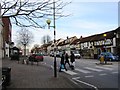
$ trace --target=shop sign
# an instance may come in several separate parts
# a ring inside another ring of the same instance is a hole
[[[94,42],[94,46],[99,46],[108,45],[112,45],[113,44],[113,40],[111,39],[105,39],[107,40],[96,41]]]

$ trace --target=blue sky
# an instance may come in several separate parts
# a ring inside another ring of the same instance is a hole
[[[66,39],[67,35],[68,37],[77,36],[79,38],[81,36],[85,37],[88,36],[101,33],[108,31],[110,31],[116,29],[118,26],[118,0],[106,0],[106,2],[104,2],[101,0],[67,0],[68,2],[71,1],[73,2],[64,8],[64,13],[66,14],[70,14],[70,16],[61,18],[57,20],[56,21],[56,39],[57,39],[61,38]],[[34,36],[34,43],[33,41],[32,45],[37,44],[41,44],[41,37],[45,35],[50,35],[53,40],[53,28],[49,29],[47,29],[47,27],[44,29],[40,29],[30,30],[33,32]],[[14,36],[15,34],[17,32],[13,31]],[[14,37],[13,35],[13,40],[15,40],[15,35]],[[14,30],[14,26],[13,29]]]
[[[67,12],[72,13],[72,15],[66,18],[61,19],[57,21],[58,25],[57,27],[58,27],[67,34],[67,32],[72,33],[74,33],[78,35],[78,36],[83,35],[81,36],[86,36],[94,34],[103,32],[108,31],[114,29],[118,26],[118,3],[116,2],[75,2],[75,3],[73,2],[70,7],[72,8],[67,10],[70,10]],[[59,23],[63,21],[65,23]]]

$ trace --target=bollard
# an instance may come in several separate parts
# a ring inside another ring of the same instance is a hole
[[[101,56],[100,59],[100,64],[104,64],[104,56]]]

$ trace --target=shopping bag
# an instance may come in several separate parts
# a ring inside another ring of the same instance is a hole
[[[75,60],[72,64],[75,68]]]
[[[64,65],[62,63],[61,65],[61,69],[64,69]]]
[[[70,66],[72,70],[74,70],[75,66],[75,62],[71,63],[71,64]]]
[[[71,66],[74,66],[75,68],[75,62],[71,62]]]

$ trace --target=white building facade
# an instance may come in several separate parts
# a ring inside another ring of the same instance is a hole
[[[3,55],[3,49],[2,51],[3,46],[2,48],[3,45],[3,41],[2,32],[3,27],[2,18],[1,18],[0,19],[0,59],[2,59]],[[0,8],[0,17],[1,17],[1,10]]]

